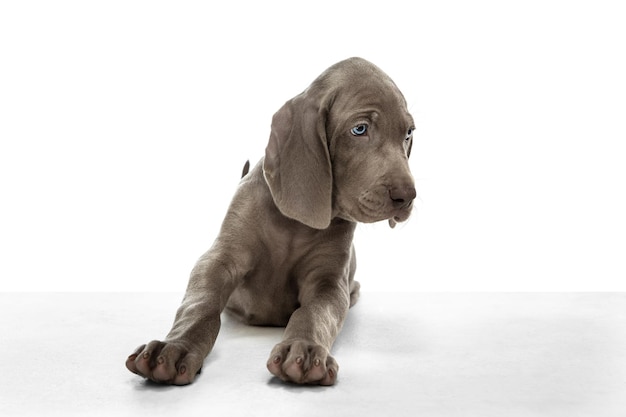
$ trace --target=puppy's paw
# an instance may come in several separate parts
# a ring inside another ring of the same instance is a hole
[[[176,385],[186,385],[192,383],[196,375],[200,370],[203,362],[203,358],[185,349],[183,345],[175,342],[163,342],[154,340],[146,345],[139,346],[126,360],[126,367],[132,372],[157,383]]]
[[[332,385],[336,382],[338,371],[338,364],[325,347],[303,340],[293,340],[289,341],[284,341],[275,346],[267,363],[268,370],[274,375],[282,380],[299,384]]]

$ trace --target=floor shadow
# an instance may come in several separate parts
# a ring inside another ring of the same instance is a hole
[[[280,390],[297,394],[312,392],[323,392],[334,389],[334,386],[307,385],[297,384],[283,381],[277,377],[272,377],[267,381],[267,386],[273,389]]]

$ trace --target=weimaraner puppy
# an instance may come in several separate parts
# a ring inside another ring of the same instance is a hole
[[[414,124],[403,96],[391,79],[376,66],[361,58],[350,58],[327,69],[302,93],[285,103],[273,117],[270,136],[264,157],[248,174],[246,169],[213,246],[199,259],[192,271],[187,290],[170,332],[163,341],[152,341],[136,349],[125,362],[128,370],[158,383],[184,385],[192,382],[213,346],[220,328],[220,316],[225,308],[246,323],[253,325],[286,326],[283,338],[270,353],[267,368],[275,377],[298,384],[333,385],[337,379],[338,365],[330,351],[349,309],[358,299],[359,283],[353,279],[356,267],[355,251],[352,243],[356,222],[375,222],[388,219],[390,226],[408,219],[416,193],[408,162],[411,149]]]

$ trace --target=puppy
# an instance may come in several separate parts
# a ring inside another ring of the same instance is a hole
[[[389,220],[390,227],[409,218],[416,193],[408,162],[413,140],[414,123],[403,96],[392,80],[376,66],[361,58],[352,58],[337,63],[325,71],[302,93],[285,103],[273,117],[270,136],[264,158],[248,173],[247,168],[224,219],[220,232],[211,248],[200,258],[192,271],[184,300],[177,312],[173,326],[163,341],[155,340],[139,347],[127,358],[126,367],[133,372],[158,383],[184,385],[192,382],[213,346],[220,328],[220,315],[226,309],[246,323],[253,325],[286,326],[283,338],[270,353],[266,368],[276,377],[297,384],[331,385],[336,382],[339,368],[330,351],[349,309],[358,300],[359,284],[354,279],[356,259],[352,241],[356,223]]]

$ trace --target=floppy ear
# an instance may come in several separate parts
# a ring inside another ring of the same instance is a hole
[[[264,175],[276,205],[283,215],[299,221],[312,228],[321,229],[327,228],[331,222],[332,199],[332,170],[326,135],[326,124],[327,110],[321,103],[321,97],[316,97],[308,90],[283,105],[273,117],[270,138],[265,152],[264,167]]]

